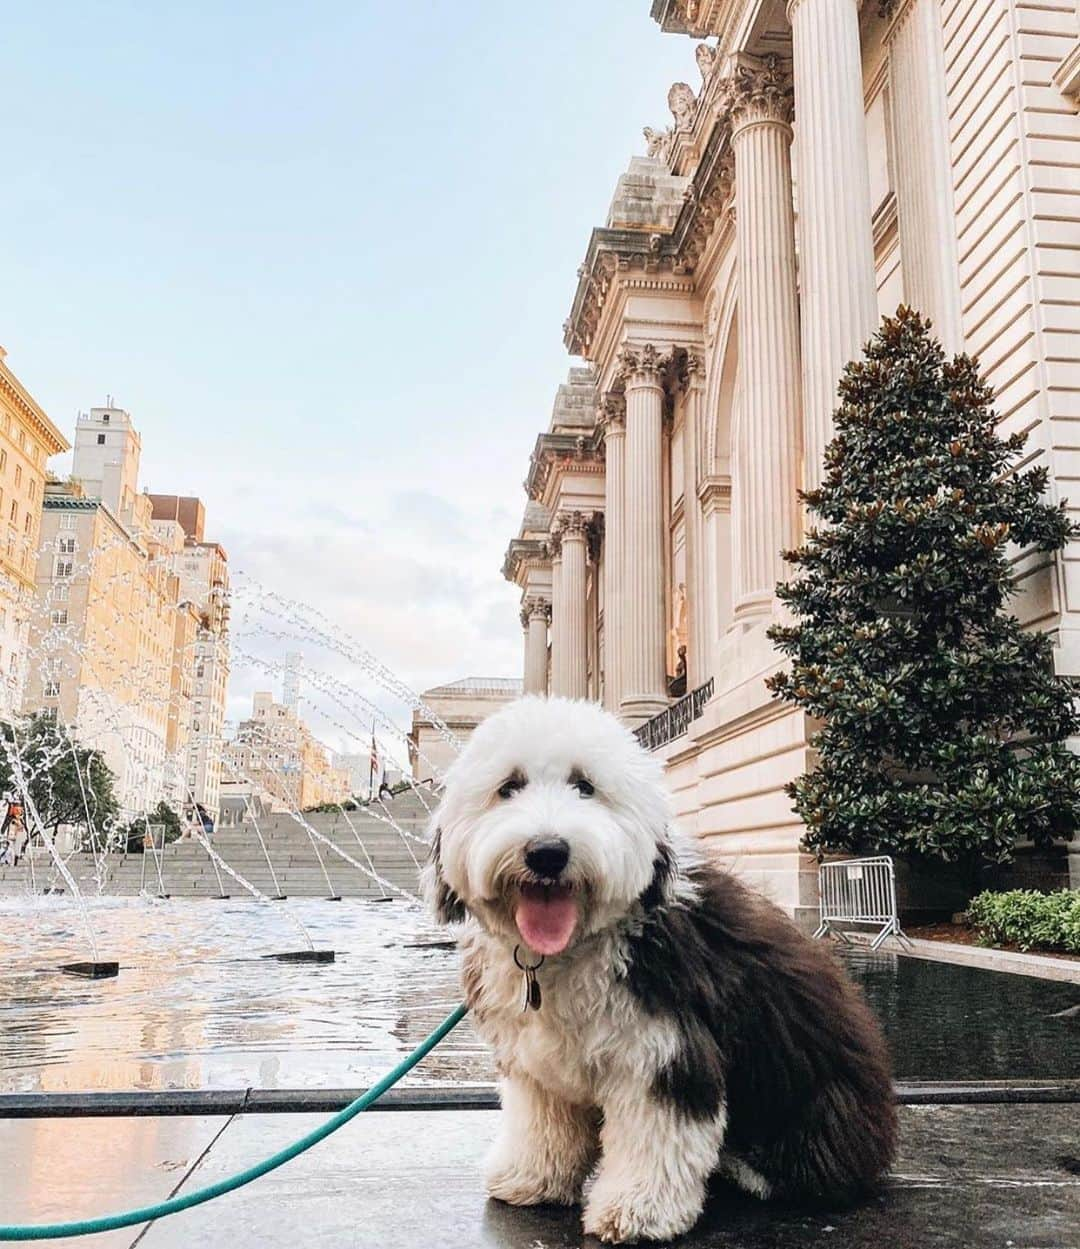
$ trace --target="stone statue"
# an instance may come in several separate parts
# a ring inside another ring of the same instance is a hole
[[[679,661],[684,656],[688,635],[688,604],[685,583],[679,582],[676,588],[671,609],[672,624],[668,632],[667,659],[667,671],[677,676],[685,674],[685,662],[680,672]]]
[[[646,125],[643,131],[647,146],[647,157],[668,160],[670,153],[672,134],[671,130],[658,131]]]
[[[670,88],[667,99],[669,108],[675,120],[675,130],[686,130],[692,127],[696,104],[696,97],[689,84],[682,82],[677,82]]]
[[[695,50],[695,58],[703,81],[707,81],[715,65],[718,50],[705,43],[699,43]]]

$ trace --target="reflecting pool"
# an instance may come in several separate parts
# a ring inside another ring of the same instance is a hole
[[[85,981],[60,974],[58,964],[87,957],[85,931],[70,899],[52,897],[0,902],[0,1091],[66,1091],[191,1088],[357,1087],[372,1082],[428,1033],[458,1001],[457,956],[418,908],[406,903],[306,900],[280,902],[101,899],[88,902],[102,957],[120,959],[122,972],[115,980]],[[852,950],[842,954],[884,1023],[900,1079],[952,1080],[1080,1077],[1080,1019],[1061,1014],[1080,1003],[1080,986],[915,959],[890,952]],[[482,1084],[494,1077],[486,1053],[467,1021],[408,1078],[413,1085]],[[335,949],[333,965],[287,964],[261,956],[305,946],[297,920],[307,929],[315,946]]]

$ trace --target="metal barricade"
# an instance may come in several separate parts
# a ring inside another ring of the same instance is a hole
[[[162,863],[165,846],[166,826],[158,823],[147,823],[143,837],[143,849],[140,878],[140,894],[146,894],[147,861],[152,859],[157,877],[157,892],[155,896],[162,899],[170,897],[164,887]]]
[[[891,935],[911,949],[911,943],[901,929],[897,909],[894,865],[890,856],[875,856],[820,865],[819,871],[820,923],[814,935],[817,939],[832,934],[850,944],[848,934],[832,925],[839,923],[850,925],[871,925],[879,929],[869,946],[874,951]]]

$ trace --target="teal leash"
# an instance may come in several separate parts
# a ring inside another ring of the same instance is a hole
[[[459,1024],[467,1012],[467,1005],[461,1004],[413,1051],[383,1078],[317,1129],[253,1166],[201,1189],[148,1206],[111,1215],[59,1224],[27,1225],[0,1225],[0,1241],[27,1241],[82,1236],[133,1226],[171,1215],[215,1199],[248,1184],[289,1162],[331,1135],[369,1107],[406,1075]]]

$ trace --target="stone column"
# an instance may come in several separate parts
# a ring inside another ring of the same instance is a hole
[[[885,37],[888,48],[898,224],[905,302],[932,320],[934,330],[948,353],[959,352],[963,347],[958,258],[945,85],[945,72],[940,7],[936,0],[889,0],[881,7],[893,17]]]
[[[567,601],[563,586],[562,565],[562,545],[561,534],[553,525],[551,542],[552,592],[551,644],[551,695],[565,696],[567,692],[567,644],[568,626],[566,618]]]
[[[732,480],[734,543],[734,619],[738,622],[771,613],[776,583],[786,574],[780,551],[796,547],[799,533],[798,487],[802,470],[798,297],[796,283],[794,221],[790,163],[791,99],[788,77],[774,56],[737,67],[728,84],[727,95],[735,157],[736,217],[741,404],[735,428]]]
[[[605,500],[603,604],[605,652],[603,706],[617,715],[620,707],[620,693],[623,686],[623,608],[626,572],[623,557],[625,542],[624,525],[625,396],[612,392],[604,398],[602,412],[605,442]]]
[[[628,504],[624,518],[626,543],[624,548],[625,594],[623,602],[624,672],[620,701],[621,716],[635,725],[660,712],[667,704],[665,657],[662,456],[663,434],[663,361],[653,345],[624,350],[620,362],[625,381],[626,407],[625,495]]]
[[[702,476],[699,458],[705,399],[704,360],[697,351],[689,351],[686,358],[683,441],[683,506],[687,609],[687,691],[691,692],[709,678],[709,669],[706,662],[707,606],[705,597],[704,550],[704,519],[698,495],[698,487]]]
[[[548,682],[548,623],[551,606],[539,596],[526,599],[522,613],[525,638],[524,693],[529,694],[546,694]]]
[[[562,514],[558,519],[562,545],[560,596],[562,603],[562,624],[564,632],[564,642],[562,662],[563,692],[567,697],[582,699],[587,698],[587,547],[586,518],[580,511]]]
[[[837,387],[844,366],[859,355],[878,322],[875,270],[857,0],[789,0],[787,10],[793,33],[796,146],[799,204],[802,366],[804,421],[804,486],[811,489],[821,481],[824,448],[832,436],[832,414],[837,404]]]

